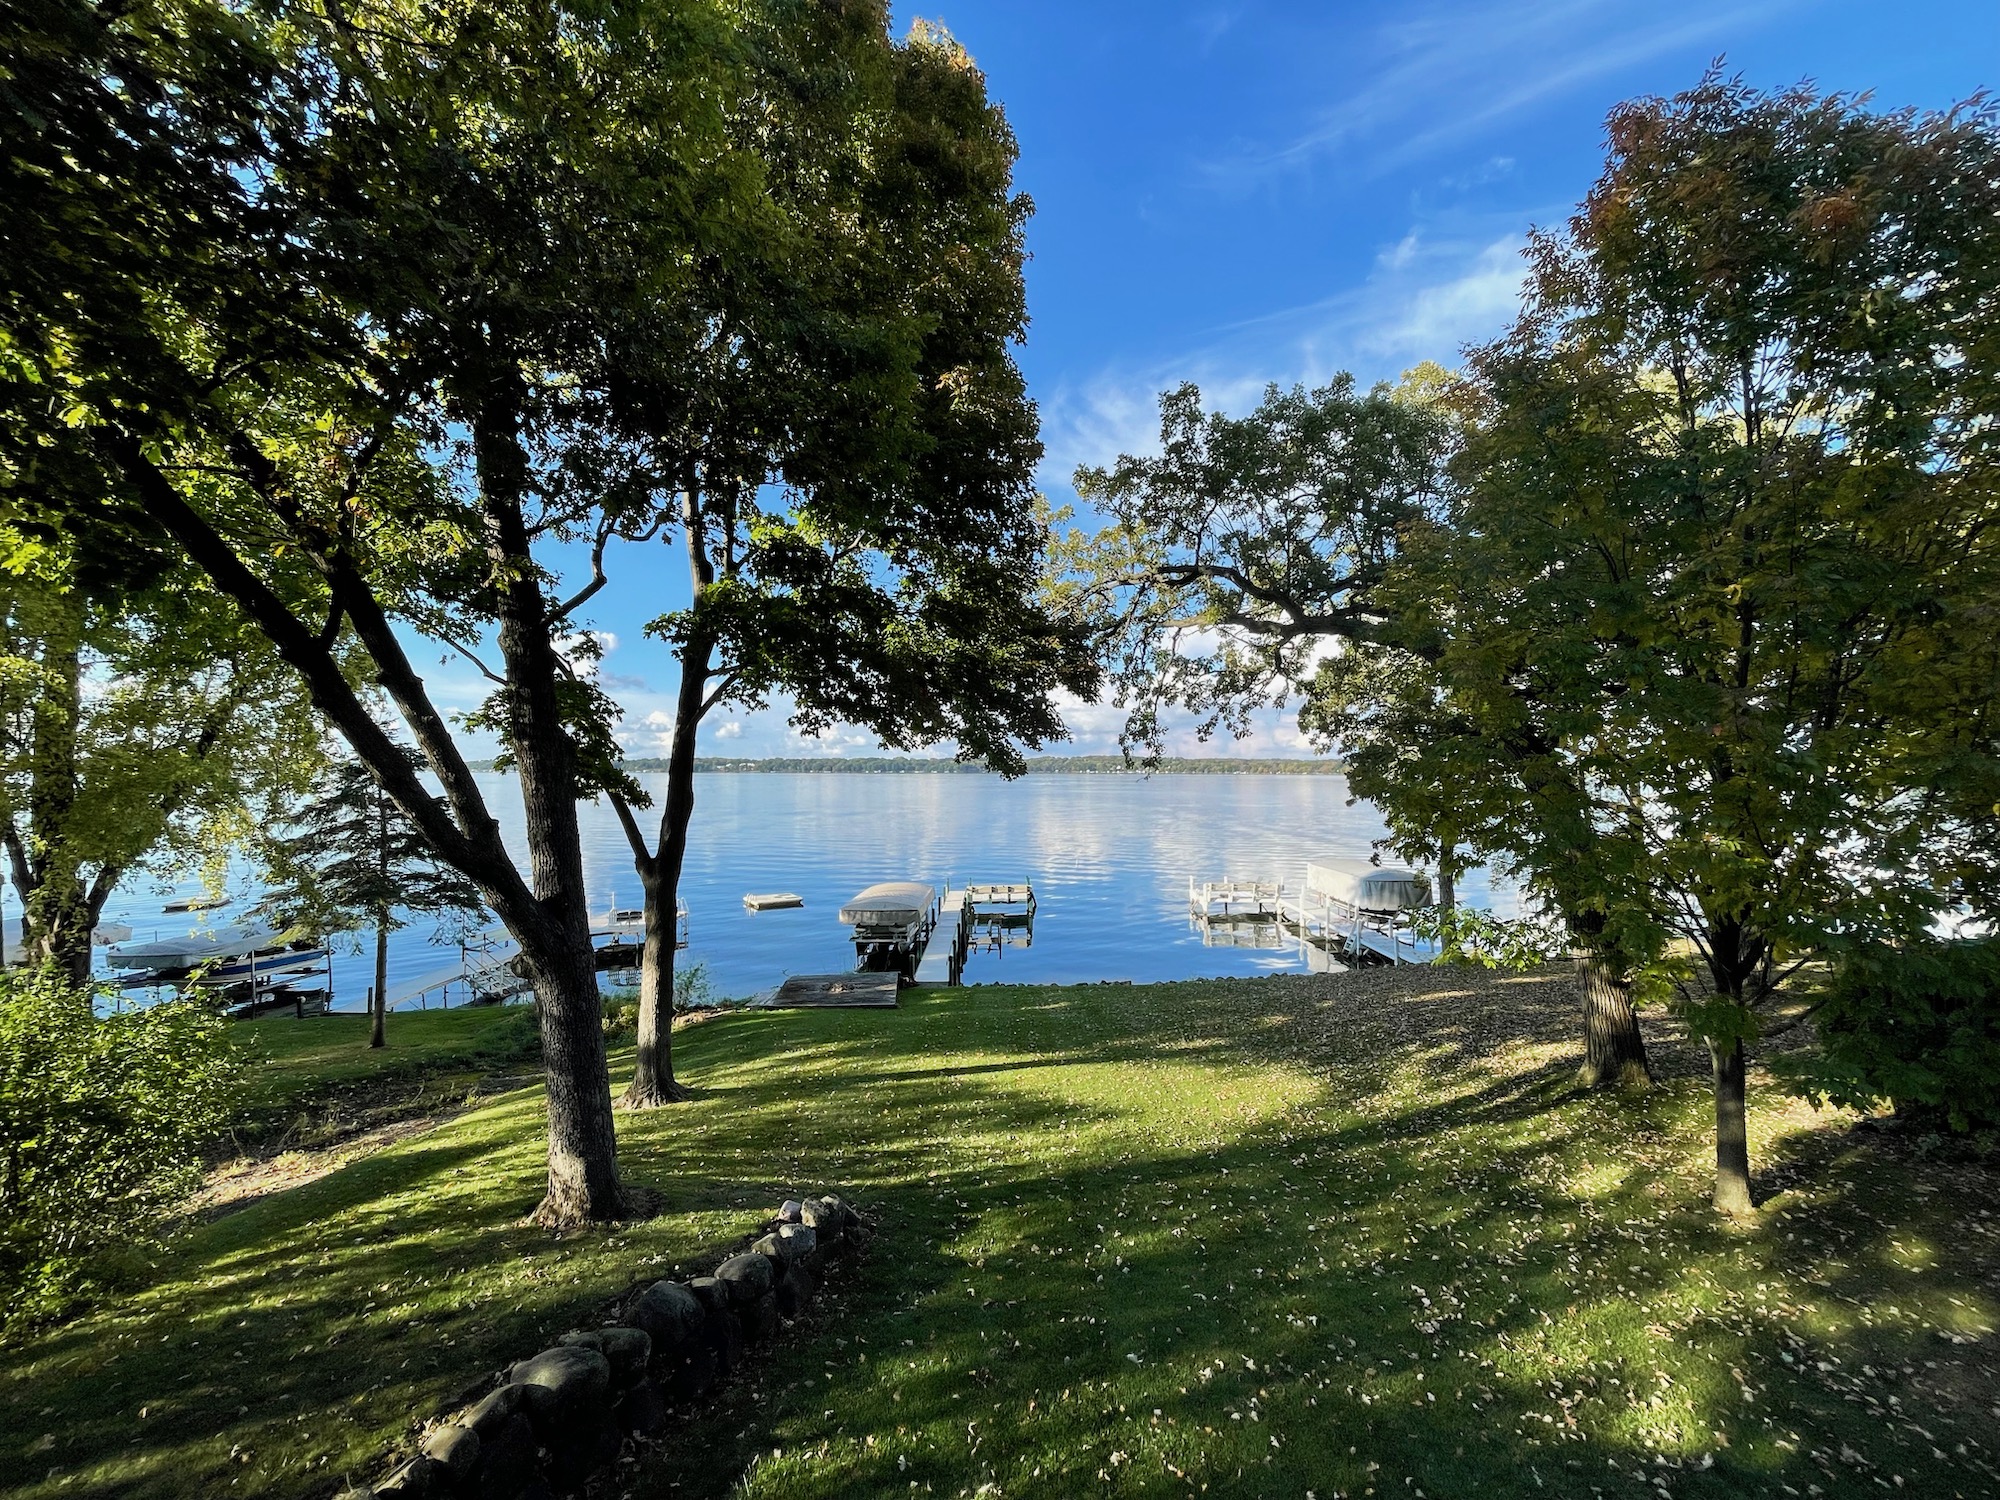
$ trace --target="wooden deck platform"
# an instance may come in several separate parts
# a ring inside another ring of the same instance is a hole
[[[851,972],[838,974],[792,975],[785,980],[769,1003],[772,1008],[893,1008],[897,1007],[898,975],[893,972]]]

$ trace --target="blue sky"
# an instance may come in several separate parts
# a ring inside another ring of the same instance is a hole
[[[2000,81],[2000,5],[1993,0],[1777,0],[1773,3],[1648,5],[1618,0],[1506,0],[1418,5],[938,0],[896,10],[899,30],[917,15],[943,22],[972,53],[1021,139],[1018,185],[1036,200],[1028,278],[1032,330],[1019,356],[1044,420],[1044,490],[1063,502],[1073,467],[1150,445],[1157,392],[1192,378],[1218,407],[1242,411],[1268,382],[1317,382],[1343,368],[1372,381],[1498,333],[1511,315],[1519,279],[1518,249],[1529,226],[1559,224],[1599,172],[1604,115],[1621,99],[1689,88],[1714,57],[1759,88],[1811,80],[1826,90],[1871,91],[1878,108],[1942,107]],[[684,569],[656,546],[614,558],[614,579],[592,616],[610,646],[602,670],[627,712],[624,739],[632,754],[654,753],[671,709],[671,658],[643,635],[644,622],[685,598]],[[704,727],[705,754],[871,754],[874,741],[860,732],[801,742],[778,711],[715,713]],[[1113,749],[1119,715],[1106,705],[1065,705],[1079,752]],[[1297,754],[1297,734],[1284,716],[1270,716],[1255,738],[1207,753]],[[481,696],[468,672],[443,663],[430,674],[441,699],[459,707]]]

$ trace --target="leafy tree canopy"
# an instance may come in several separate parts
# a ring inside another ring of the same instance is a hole
[[[1443,374],[1424,366],[1398,386],[1357,393],[1346,375],[1319,390],[1269,388],[1257,409],[1243,418],[1203,410],[1199,389],[1187,384],[1161,398],[1161,452],[1155,457],[1122,455],[1110,468],[1079,467],[1076,490],[1108,515],[1111,523],[1088,540],[1073,536],[1064,555],[1113,655],[1113,678],[1129,714],[1123,740],[1159,755],[1164,711],[1178,707],[1198,714],[1203,739],[1220,727],[1245,735],[1252,711],[1298,690],[1333,643],[1375,640],[1387,623],[1375,595],[1408,530],[1442,505],[1453,426],[1429,397]]]
[[[1725,1154],[1718,1203],[1748,1206],[1740,1133],[1742,1043],[1759,1033],[1759,1012],[1803,961],[1862,939],[1917,935],[1954,902],[1989,903],[1999,668],[1990,642],[2000,504],[1990,426],[2000,259],[2000,131],[1984,105],[1941,116],[1883,115],[1802,90],[1768,97],[1713,76],[1687,95],[1626,105],[1612,115],[1607,171],[1566,232],[1534,240],[1528,305],[1510,337],[1475,353],[1458,401],[1471,420],[1447,524],[1408,552],[1383,590],[1404,658],[1325,667],[1322,726],[1345,742],[1361,789],[1411,817],[1450,805],[1470,836],[1568,909],[1596,909],[1640,971],[1673,993],[1716,1051]],[[1387,691],[1365,672],[1402,675]]]

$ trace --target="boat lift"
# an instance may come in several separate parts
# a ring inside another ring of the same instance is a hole
[[[1408,868],[1377,865],[1365,858],[1333,858],[1307,864],[1303,879],[1297,882],[1236,877],[1189,883],[1189,915],[1202,932],[1204,945],[1267,948],[1300,946],[1312,971],[1338,967],[1335,958],[1350,964],[1430,963],[1439,955],[1436,941],[1418,937],[1411,924],[1416,911],[1432,904],[1428,877]]]
[[[875,884],[850,899],[840,910],[839,920],[850,928],[859,972],[895,972],[903,981],[936,986],[960,985],[967,958],[976,948],[997,951],[1018,938],[1024,944],[1031,942],[1037,898],[1030,883],[974,883],[937,894],[935,888],[916,880]]]

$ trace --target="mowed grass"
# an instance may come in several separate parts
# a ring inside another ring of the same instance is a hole
[[[250,1071],[245,1110],[254,1125],[281,1125],[290,1112],[319,1106],[348,1093],[365,1092],[377,1096],[399,1084],[463,1092],[464,1087],[499,1070],[532,1071],[539,1049],[532,1012],[519,1006],[475,1006],[458,1009],[392,1013],[385,1021],[386,1048],[367,1048],[368,1018],[360,1015],[326,1015],[303,1021],[280,1015],[242,1023],[235,1030],[254,1064]]]
[[[659,1496],[1214,1494],[1256,1496],[1999,1494],[2000,1370],[1992,1345],[2000,1261],[1994,1172],[1977,1157],[1915,1154],[1764,1091],[1753,1097],[1753,1149],[1771,1200],[1754,1225],[1730,1225],[1706,1208],[1709,1108],[1697,1051],[1649,1017],[1665,1086],[1641,1101],[1573,1093],[1572,980],[1402,971],[1393,974],[1172,985],[917,991],[895,1012],[744,1013],[708,1020],[676,1036],[694,1103],[620,1121],[625,1172],[660,1196],[655,1218],[558,1242],[520,1226],[540,1184],[540,1091],[530,1087],[196,1230],[160,1263],[153,1288],[2,1352],[0,1485],[25,1495],[328,1494],[476,1377],[579,1321],[634,1279],[707,1264],[790,1190],[837,1186],[879,1221],[879,1238],[832,1303],[670,1430],[608,1493]]]

